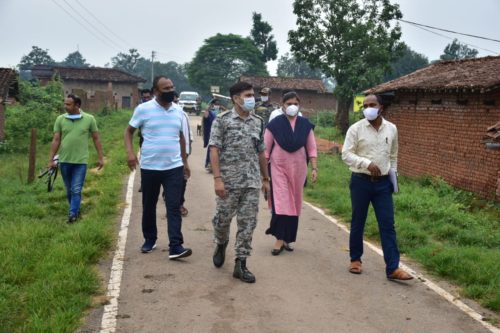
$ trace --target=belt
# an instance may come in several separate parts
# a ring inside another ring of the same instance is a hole
[[[368,180],[372,182],[376,182],[381,181],[388,178],[389,177],[388,175],[376,176],[372,176],[367,174],[361,173],[357,173],[353,172],[352,175],[353,176],[361,178]]]

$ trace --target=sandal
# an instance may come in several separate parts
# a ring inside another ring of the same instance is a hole
[[[180,209],[182,217],[183,216],[184,217],[188,215],[188,211],[183,205]]]
[[[413,279],[413,276],[412,276],[403,270],[399,268],[397,269],[389,275],[386,277],[390,280],[401,280],[406,281],[404,280],[409,280]]]
[[[353,274],[361,274],[362,272],[362,265],[361,261],[352,261],[350,264],[349,272]]]

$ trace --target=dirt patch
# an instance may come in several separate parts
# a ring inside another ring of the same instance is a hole
[[[341,152],[342,150],[342,144],[336,143],[336,142],[316,137],[316,141],[318,152],[323,153],[332,153],[337,154]]]

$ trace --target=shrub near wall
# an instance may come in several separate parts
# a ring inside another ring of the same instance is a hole
[[[50,81],[47,85],[42,87],[38,83],[34,83],[26,81],[19,81],[20,87],[19,105],[7,107],[6,114],[6,141],[1,147],[0,151],[25,152],[29,149],[30,136],[31,128],[37,128],[38,143],[47,143],[51,141],[53,134],[53,127],[56,117],[63,112],[63,103],[64,97],[61,81]]]

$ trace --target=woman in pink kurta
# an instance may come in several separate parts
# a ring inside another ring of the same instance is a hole
[[[276,237],[276,242],[272,251],[272,255],[279,255],[283,250],[294,251],[289,244],[295,242],[298,225],[298,218],[301,212],[303,196],[303,190],[307,176],[307,160],[311,161],[312,167],[312,179],[315,183],[317,176],[317,152],[313,129],[315,127],[306,119],[298,115],[300,99],[296,92],[289,92],[283,96],[283,108],[284,114],[275,118],[267,125],[264,137],[266,148],[266,157],[269,162],[271,181],[271,194],[268,199],[269,206],[272,211],[270,227],[266,232]]]

